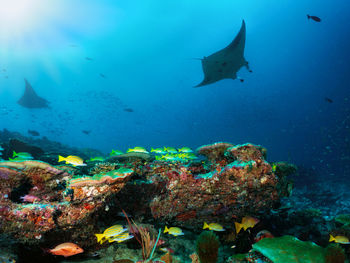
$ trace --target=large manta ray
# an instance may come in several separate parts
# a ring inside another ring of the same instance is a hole
[[[42,98],[36,94],[36,93],[28,81],[25,78],[25,91],[23,95],[18,101],[17,103],[24,107],[29,108],[49,108],[48,101],[43,98]]]
[[[238,75],[236,75],[240,68],[244,66],[251,72],[249,68],[248,63],[244,57],[244,53],[246,34],[246,29],[244,20],[243,19],[240,31],[232,42],[228,46],[221,50],[216,52],[209,56],[201,59],[204,76],[204,80],[195,87],[198,87],[210,84],[223,79],[236,79]]]

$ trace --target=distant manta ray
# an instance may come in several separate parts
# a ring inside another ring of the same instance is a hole
[[[248,63],[244,57],[244,53],[246,34],[246,27],[243,19],[241,27],[239,32],[235,38],[228,46],[223,49],[216,52],[207,57],[201,59],[204,76],[203,81],[194,87],[198,87],[214,83],[223,79],[237,79],[237,73],[244,65],[251,73]],[[239,79],[242,81],[244,79]]]
[[[43,98],[42,98],[36,94],[36,93],[30,84],[25,78],[25,91],[23,95],[18,101],[17,103],[24,107],[29,108],[48,108],[49,106],[48,104],[49,102]]]

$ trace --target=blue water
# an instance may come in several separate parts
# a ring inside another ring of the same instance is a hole
[[[37,0],[24,11],[14,8],[14,15],[2,19],[0,25],[0,68],[7,70],[0,73],[0,127],[26,134],[28,129],[37,130],[42,135],[72,146],[96,148],[108,153],[112,148],[123,150],[129,147],[186,146],[193,147],[217,141],[228,141],[234,143],[250,142],[266,146],[270,160],[286,160],[318,171],[323,176],[345,177],[350,171],[347,159],[350,155],[349,139],[350,113],[349,73],[350,19],[350,2],[345,0],[302,1],[298,0],[272,1],[241,0],[205,1],[150,1],[78,0],[59,0],[43,1]],[[203,75],[200,61],[195,59],[210,55],[229,44],[238,32],[243,18],[246,22],[247,32],[245,55],[254,73],[249,73],[244,67],[238,75],[245,79],[244,83],[230,79],[199,88],[192,88],[202,81]],[[51,109],[26,109],[16,103],[24,91],[24,78],[28,79],[38,94],[50,102]],[[321,24],[307,19],[307,14],[321,16]],[[326,102],[325,97],[333,99],[333,103]],[[81,130],[92,130],[88,136]],[[130,107],[134,112],[124,111]]]

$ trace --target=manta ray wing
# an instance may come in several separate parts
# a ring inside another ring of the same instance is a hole
[[[198,87],[210,84],[223,79],[237,79],[237,73],[241,67],[246,66],[249,70],[248,63],[244,57],[244,53],[246,33],[246,29],[244,19],[239,32],[235,38],[228,46],[223,49],[218,51],[207,57],[204,57],[201,61],[204,74],[204,78],[202,82],[194,87]]]
[[[19,104],[24,107],[29,108],[49,108],[48,101],[43,98],[42,98],[36,94],[36,93],[28,81],[25,78],[25,90],[23,96],[18,100],[18,104]]]

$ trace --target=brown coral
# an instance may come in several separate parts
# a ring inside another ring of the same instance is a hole
[[[216,143],[211,144],[207,145],[204,145],[198,148],[197,148],[196,152],[200,155],[206,156],[210,163],[215,163],[224,159],[224,154],[227,148],[234,146],[230,143],[224,142],[218,142]]]

